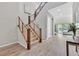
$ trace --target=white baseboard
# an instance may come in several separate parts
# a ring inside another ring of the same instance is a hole
[[[17,41],[15,42],[14,42],[6,44],[0,46],[0,48],[8,46],[13,44],[18,43],[25,48],[27,47],[25,46],[18,41]]]
[[[16,42],[18,43],[25,48],[26,48],[26,46],[18,41]]]
[[[17,42],[18,41],[6,44],[0,46],[0,48],[3,47],[8,46],[12,44],[19,43]]]

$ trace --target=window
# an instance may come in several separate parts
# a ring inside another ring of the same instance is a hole
[[[60,34],[62,34],[68,32],[69,28],[69,23],[66,23],[62,24],[56,24],[56,32]]]

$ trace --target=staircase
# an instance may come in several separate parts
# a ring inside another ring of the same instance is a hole
[[[27,50],[28,50],[32,47],[30,46],[36,42],[37,42],[41,43],[42,41],[42,30],[43,29],[39,28],[40,27],[33,22],[35,21],[37,16],[38,16],[40,12],[43,8],[45,6],[46,2],[41,2],[39,6],[34,13],[35,14],[33,14],[29,16],[28,17],[28,24],[27,25],[23,23],[23,22],[19,16],[18,17],[18,27],[24,38],[26,42],[27,46]]]

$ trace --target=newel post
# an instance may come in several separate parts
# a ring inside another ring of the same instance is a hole
[[[30,50],[31,47],[30,42],[30,28],[28,28],[27,31],[27,50]],[[31,20],[29,15],[28,18],[28,24],[30,24]]]
[[[40,27],[40,36],[39,43],[43,42],[42,41],[42,29]]]
[[[31,47],[30,42],[30,29],[27,29],[27,50],[30,50]]]

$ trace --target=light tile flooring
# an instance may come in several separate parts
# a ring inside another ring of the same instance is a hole
[[[31,47],[31,50],[27,50],[21,46],[17,43],[6,47],[0,48],[0,55],[5,56],[66,56],[66,40],[68,39],[69,41],[69,37],[63,36],[57,37],[59,36],[53,36],[53,37],[47,40],[43,40],[43,42],[42,43],[38,43],[35,45]],[[69,55],[72,56],[78,56],[78,55],[75,51],[75,46],[71,46],[70,44],[69,49]]]

